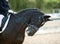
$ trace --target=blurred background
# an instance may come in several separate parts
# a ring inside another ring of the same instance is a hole
[[[60,0],[9,0],[9,4],[11,9],[15,10],[13,11],[18,11],[22,9],[29,8],[37,8],[41,9],[44,13],[51,13],[53,9],[60,9]],[[56,10],[56,12],[57,12],[57,11]]]
[[[51,18],[53,19],[54,18],[58,20],[51,21],[47,22],[43,27],[40,28],[34,36],[31,37],[27,36],[27,33],[24,41],[23,44],[60,44],[60,0],[9,0],[9,4],[11,9],[15,11],[19,11],[23,9],[26,9],[26,8],[39,8],[42,12],[45,13],[46,15],[51,15],[52,16]],[[59,19],[59,20],[58,19]]]

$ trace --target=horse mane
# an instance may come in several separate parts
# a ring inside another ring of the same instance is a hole
[[[36,8],[27,8],[25,9],[20,9],[22,10],[18,11],[18,13],[21,12],[19,13],[31,10],[37,11],[35,10],[40,11],[40,9]]]
[[[41,10],[37,8],[26,8],[28,9],[23,9],[17,12],[17,14],[21,14],[27,12],[28,13],[29,12],[36,13],[37,12],[43,14],[43,12],[41,12]]]

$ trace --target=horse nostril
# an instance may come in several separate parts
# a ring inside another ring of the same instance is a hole
[[[33,36],[34,34],[31,29],[31,31],[30,31],[28,30],[26,31],[28,35],[29,36]]]

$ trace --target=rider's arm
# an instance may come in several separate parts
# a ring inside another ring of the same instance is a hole
[[[7,1],[5,0],[0,0],[0,9],[3,11],[8,11],[10,9]]]

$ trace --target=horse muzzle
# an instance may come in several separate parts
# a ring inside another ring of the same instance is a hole
[[[27,32],[28,36],[32,36],[36,33],[39,28],[33,25],[29,25],[31,26],[28,26],[28,28],[26,32]]]

